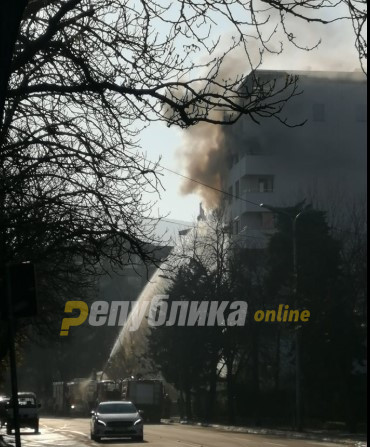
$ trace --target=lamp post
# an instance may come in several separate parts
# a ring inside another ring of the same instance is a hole
[[[275,213],[284,215],[290,218],[292,223],[292,233],[293,255],[293,271],[294,281],[293,290],[295,307],[299,307],[298,290],[298,255],[297,232],[297,223],[301,216],[307,213],[311,212],[311,208],[306,207],[297,214],[293,216],[288,212],[272,206],[262,203],[259,206]],[[299,432],[303,431],[303,414],[302,410],[303,406],[301,375],[301,343],[300,336],[301,334],[300,327],[297,327],[295,333],[296,363],[295,362],[296,370],[296,381],[295,385],[296,399],[296,427]]]

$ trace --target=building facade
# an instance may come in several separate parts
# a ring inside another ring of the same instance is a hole
[[[225,189],[229,192],[228,211],[234,234],[244,234],[252,239],[262,239],[274,230],[274,221],[272,212],[257,205],[263,203],[273,206],[292,206],[304,199],[320,204],[322,208],[327,209],[335,203],[339,206],[358,199],[366,195],[367,129],[367,86],[366,77],[360,72],[347,73],[327,72],[289,72],[299,76],[299,90],[301,94],[289,100],[282,113],[282,118],[286,117],[291,125],[306,123],[301,126],[289,128],[272,118],[265,119],[258,125],[247,117],[243,118],[235,125],[225,130],[225,142],[229,155],[229,169]],[[261,71],[259,75],[268,79],[287,77],[287,72],[271,71]]]

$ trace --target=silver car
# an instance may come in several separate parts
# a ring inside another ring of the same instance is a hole
[[[117,401],[101,402],[92,413],[91,426],[91,439],[98,442],[103,438],[129,438],[141,442],[144,440],[144,423],[141,414],[131,402]]]

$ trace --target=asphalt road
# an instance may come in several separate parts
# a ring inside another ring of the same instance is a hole
[[[256,435],[250,435],[218,431],[218,430],[176,425],[145,426],[145,443],[139,443],[122,440],[104,440],[99,444],[90,440],[89,435],[89,419],[42,419],[40,422],[40,435],[35,435],[24,430],[22,437],[22,447],[89,447],[107,444],[118,447],[125,446],[142,446],[146,444],[149,447],[270,447],[339,447],[339,444],[321,442],[306,440],[294,440]],[[4,436],[5,440],[13,445],[14,437]]]

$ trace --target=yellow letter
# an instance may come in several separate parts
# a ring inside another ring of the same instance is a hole
[[[255,313],[255,320],[256,322],[260,322],[263,321],[264,317],[265,316],[264,311],[260,310]]]
[[[64,318],[62,324],[60,336],[69,336],[69,328],[72,326],[79,326],[85,322],[87,318],[89,310],[87,304],[82,301],[68,301],[65,306],[65,313],[70,313],[74,310],[80,310],[80,315],[75,318]]]
[[[278,322],[282,322],[282,313],[284,305],[280,304],[278,310],[277,320]]]
[[[308,322],[310,318],[311,314],[310,311],[306,310],[302,312],[301,317],[301,321],[304,322]]]
[[[300,314],[298,310],[291,310],[289,316],[289,322],[293,322],[293,317],[294,319],[294,321],[297,322],[299,321],[299,318]]]

